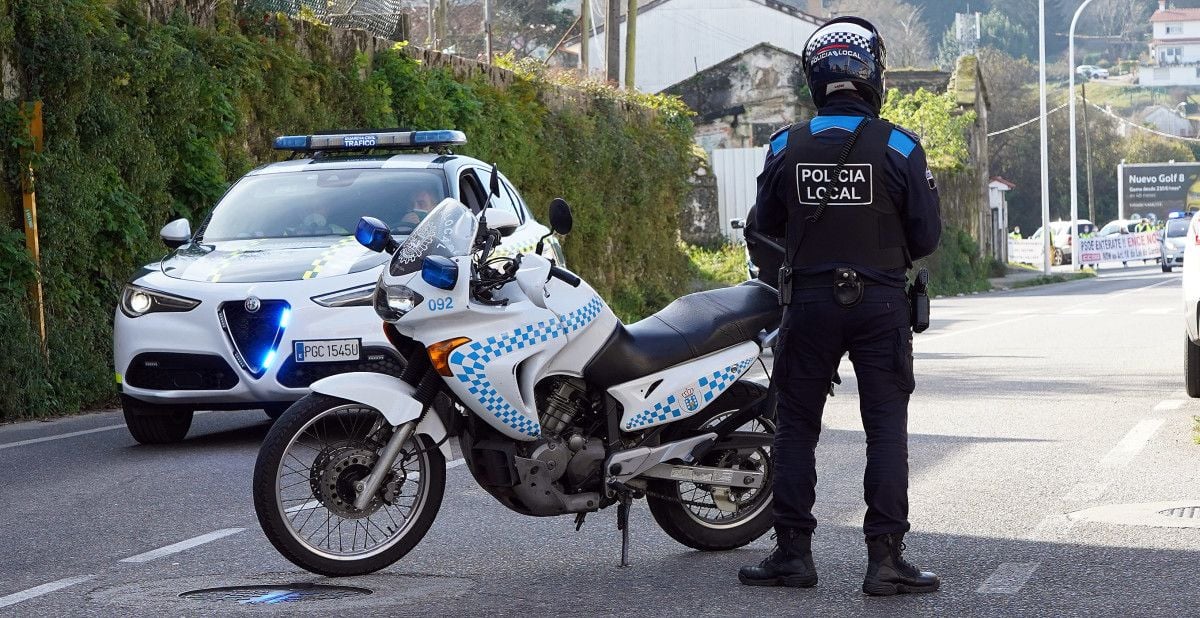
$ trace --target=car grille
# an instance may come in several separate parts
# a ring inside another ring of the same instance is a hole
[[[143,353],[134,357],[129,366],[123,379],[124,383],[133,387],[153,390],[229,390],[238,384],[239,379],[231,366],[221,357],[214,355],[175,353]]]
[[[363,347],[362,352],[362,359],[357,361],[321,363],[296,363],[293,356],[288,356],[283,362],[276,378],[282,386],[290,388],[308,388],[314,381],[339,374],[353,372],[374,372],[400,377],[405,363],[394,350],[384,347]]]
[[[255,377],[262,377],[273,361],[290,313],[290,307],[287,302],[280,300],[262,300],[257,311],[251,312],[246,309],[244,302],[227,302],[220,305],[219,312],[222,327],[233,344],[236,361]]]

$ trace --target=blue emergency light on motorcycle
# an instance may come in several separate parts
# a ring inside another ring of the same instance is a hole
[[[1168,219],[1173,219],[1184,218],[1189,214],[1183,211],[1175,211],[1168,214]]]
[[[360,244],[374,252],[379,252],[384,250],[392,239],[390,230],[386,224],[374,217],[362,217],[356,227],[355,238]]]
[[[422,278],[426,283],[445,290],[453,290],[458,278],[458,266],[452,259],[442,256],[427,256],[423,259],[422,270]]]
[[[455,130],[430,130],[424,131],[356,132],[283,136],[277,137],[274,142],[274,149],[301,152],[351,150],[423,148],[463,145],[467,143],[467,138],[463,132]]]

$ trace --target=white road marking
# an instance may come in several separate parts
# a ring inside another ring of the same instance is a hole
[[[1159,402],[1153,409],[1155,411],[1167,411],[1179,409],[1185,402],[1182,400],[1170,399]]]
[[[0,450],[33,444],[68,438],[95,433],[125,428],[126,424],[120,424],[73,432],[52,436],[30,439],[4,444],[0,444]]]
[[[69,438],[112,430],[126,428],[126,424],[122,424],[112,425],[62,434],[18,441],[4,444],[0,444],[0,450],[22,446]],[[204,410],[206,411],[197,411],[193,414],[197,416],[211,413],[212,411]]]
[[[1102,313],[1103,309],[1090,308],[1092,309],[1084,308],[1079,308],[1061,312],[1060,315],[1069,316],[1076,316],[1097,315]]]
[[[1100,461],[1101,467],[1123,467],[1129,464],[1140,452],[1157,431],[1164,423],[1164,419],[1145,419],[1136,424]]]
[[[0,597],[0,608],[9,606],[40,596],[50,593],[93,579],[96,575],[83,575],[81,576],[71,577],[40,585],[26,590]]]
[[[1023,537],[1029,540],[1044,540],[1059,532],[1068,532],[1075,526],[1076,521],[1061,513],[1056,513],[1045,517]]]
[[[460,458],[447,463],[446,468],[449,469],[455,468],[461,466],[465,464],[465,459]]]
[[[285,509],[285,514],[290,514],[305,510],[309,510],[318,508],[322,506],[321,502],[317,500],[309,500],[307,502]]]
[[[1085,502],[1097,499],[1107,490],[1109,483],[1077,483],[1063,496],[1063,500],[1071,502]]]
[[[120,560],[120,562],[131,563],[144,563],[165,556],[181,552],[200,545],[241,532],[245,528],[228,528],[219,530],[203,535]]]
[[[1018,309],[1014,309],[1001,311],[995,315],[1027,315],[1033,313],[1035,310],[1032,308],[1022,308]]]
[[[1040,566],[1040,562],[1020,563],[1010,563],[1000,564],[990,577],[975,592],[982,594],[1013,594],[1019,591],[1028,581],[1036,569]]]
[[[1135,315],[1167,315],[1175,312],[1175,310],[1171,308],[1146,308],[1135,311]]]

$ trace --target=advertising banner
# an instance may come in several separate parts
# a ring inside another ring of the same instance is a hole
[[[1160,247],[1156,232],[1142,232],[1140,233],[1115,235],[1103,238],[1089,238],[1081,240],[1079,246],[1082,264],[1095,264],[1111,261],[1130,261],[1156,258],[1160,257]]]
[[[1043,264],[1043,239],[1017,239],[1009,238],[1008,243],[1008,262],[1030,264],[1039,266]]]
[[[1160,220],[1165,220],[1170,212],[1200,210],[1200,163],[1158,163],[1154,164],[1129,164],[1119,166],[1123,205],[1123,217],[1129,219],[1136,215],[1143,217],[1153,214]]]

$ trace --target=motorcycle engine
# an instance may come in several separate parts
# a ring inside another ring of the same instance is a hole
[[[544,389],[539,386],[541,404],[539,408],[543,435],[556,436],[571,426],[573,421],[581,418],[591,409],[584,383],[580,379],[563,377],[552,379]]]

